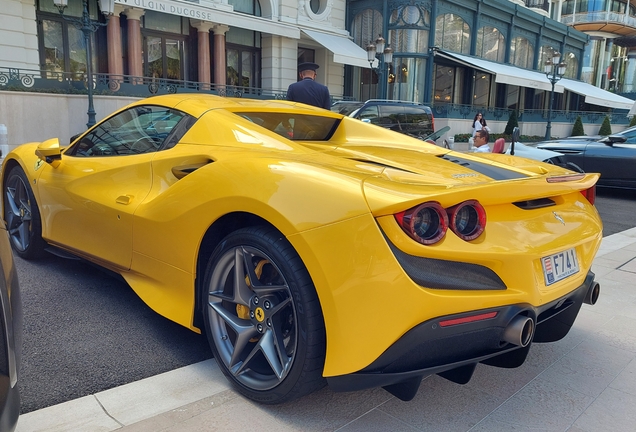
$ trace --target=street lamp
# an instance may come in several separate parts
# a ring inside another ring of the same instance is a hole
[[[86,47],[87,73],[88,105],[88,112],[87,110],[88,120],[87,127],[90,128],[96,123],[95,116],[96,115],[93,104],[92,56],[92,47],[90,41],[90,35],[95,32],[101,27],[107,25],[108,19],[114,12],[114,0],[99,0],[99,5],[100,9],[106,18],[106,23],[91,20],[89,13],[88,14],[87,0],[83,0],[83,12],[81,18],[73,18],[64,16],[64,10],[68,5],[68,0],[53,0],[61,15],[65,20],[72,24],[83,33]]]
[[[560,53],[556,51],[553,51],[552,59],[547,60],[544,66],[544,72],[551,84],[551,89],[547,123],[545,136],[545,140],[551,140],[551,124],[555,84],[564,76],[566,69],[566,63],[560,61]]]
[[[387,46],[385,48],[385,39],[380,35],[374,42],[370,42],[366,49],[369,63],[371,68],[378,74],[379,82],[381,83],[380,92],[384,96],[386,93],[384,89],[385,84],[387,87],[389,69],[392,62],[393,54],[393,49]],[[387,64],[387,80],[383,80],[384,64]],[[378,67],[374,67],[373,64],[377,58],[378,62]]]

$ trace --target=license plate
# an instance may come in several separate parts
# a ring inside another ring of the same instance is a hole
[[[579,267],[575,249],[573,248],[542,258],[542,263],[546,285],[550,285],[579,272]]]

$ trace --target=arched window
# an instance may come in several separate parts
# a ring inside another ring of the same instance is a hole
[[[485,26],[478,30],[476,44],[476,55],[485,59],[503,63],[505,58],[505,39],[499,30],[493,27]]]
[[[553,53],[559,50],[550,45],[544,45],[540,47],[539,59],[537,67],[539,71],[543,72],[545,65],[548,60],[552,61]]]
[[[460,16],[453,14],[445,14],[436,17],[436,24],[435,45],[443,49],[459,53],[470,54],[470,27]]]
[[[579,63],[577,58],[574,53],[568,51],[562,59],[566,64],[566,70],[564,75],[566,78],[577,79],[577,74],[579,67]]]
[[[365,49],[368,44],[373,42],[382,32],[382,16],[380,12],[372,9],[366,9],[357,14],[354,19],[351,32],[354,42],[361,47]]]
[[[524,37],[519,36],[514,38],[511,44],[510,62],[516,66],[528,69],[533,69],[534,53],[534,47],[530,43],[528,39]]]

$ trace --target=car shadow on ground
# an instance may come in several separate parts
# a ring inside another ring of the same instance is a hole
[[[211,358],[206,338],[164,318],[146,306],[125,282],[83,261],[66,259],[51,255],[39,260],[29,262],[16,257],[16,266],[21,287],[24,312],[23,362],[19,384],[22,398],[22,413],[28,412],[84,396]]]

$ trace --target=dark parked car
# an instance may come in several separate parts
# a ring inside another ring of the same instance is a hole
[[[13,431],[16,426],[20,410],[20,398],[17,386],[18,374],[20,362],[22,341],[22,309],[20,293],[17,276],[8,235],[4,224],[0,224],[0,432]]]
[[[345,101],[340,101],[333,104],[331,110],[360,120],[415,137],[424,139],[434,133],[434,117],[431,108],[423,104],[414,102],[378,99],[372,99],[365,102]]]
[[[598,185],[607,187],[618,188],[636,189],[636,127],[631,127],[619,133],[607,136],[598,140],[591,140],[586,137],[549,141],[538,143],[537,148],[550,150],[561,153],[564,160],[575,164],[586,172],[597,172],[601,174]]]

